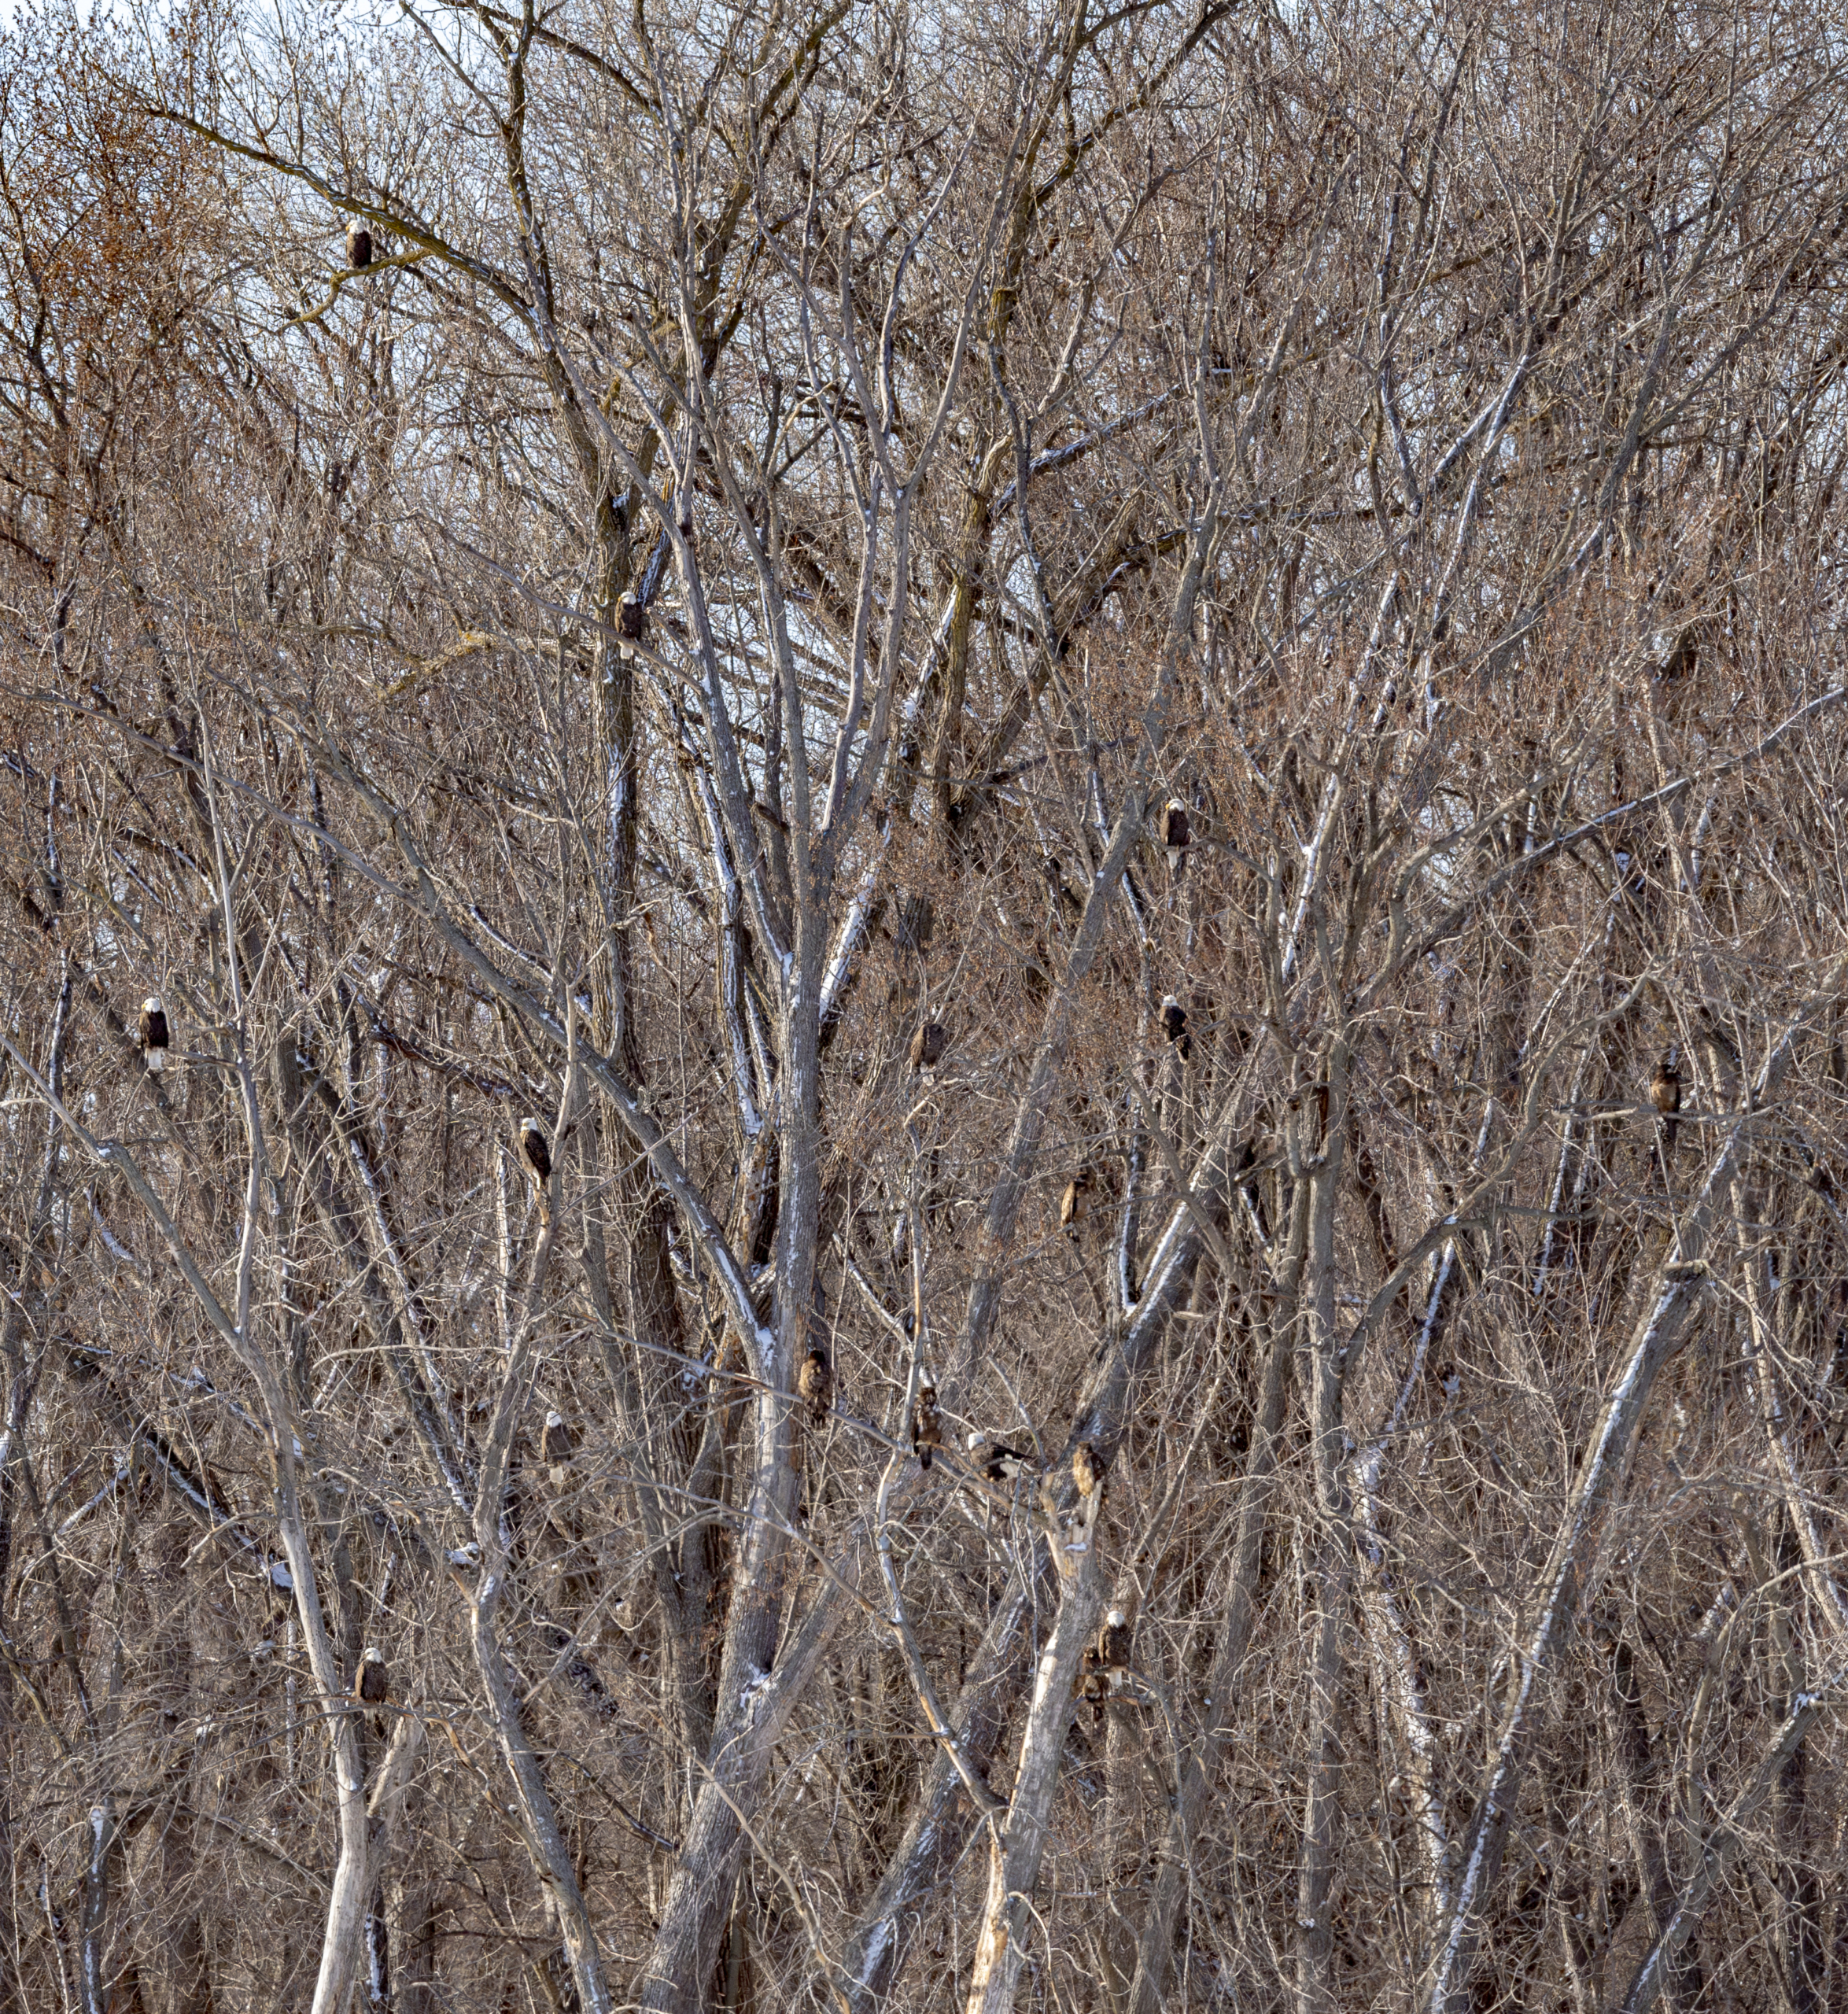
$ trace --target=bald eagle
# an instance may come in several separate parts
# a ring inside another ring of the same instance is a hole
[[[934,1384],[927,1379],[920,1383],[913,1415],[911,1435],[912,1451],[926,1474],[931,1467],[934,1450],[943,1445],[942,1429],[938,1409],[937,1393]]]
[[[1190,1060],[1192,1042],[1187,1027],[1188,1014],[1172,994],[1164,997],[1160,1013],[1161,1024],[1167,1039],[1171,1044],[1178,1046],[1182,1063]]]
[[[1127,1673],[1131,1663],[1132,1632],[1123,1610],[1114,1608],[1108,1612],[1105,1627],[1100,1633],[1097,1647],[1102,1662],[1110,1673],[1113,1689],[1120,1688],[1123,1674]]]
[[[521,1120],[519,1132],[521,1156],[537,1189],[543,1193],[552,1169],[548,1131],[539,1117],[529,1115]]]
[[[570,1465],[577,1445],[576,1436],[558,1411],[548,1411],[541,1438],[540,1456],[547,1467],[550,1481],[555,1488],[564,1488],[569,1479]]]
[[[947,1034],[942,1024],[933,1021],[920,1024],[913,1037],[909,1053],[912,1071],[924,1076],[927,1081],[931,1079],[946,1047]]]
[[[1171,872],[1178,876],[1192,841],[1190,819],[1185,806],[1178,799],[1170,800],[1158,816],[1157,825],[1158,835],[1165,850]]]
[[[387,1671],[378,1648],[368,1644],[362,1651],[353,1688],[353,1698],[365,1706],[375,1708],[382,1706],[389,1695]],[[371,1723],[374,1733],[383,1735],[384,1716],[374,1713]]]
[[[166,1053],[171,1041],[168,1024],[160,995],[149,995],[142,1001],[138,1025],[138,1038],[147,1070],[157,1074],[164,1068]]]
[[[807,1405],[811,1422],[818,1426],[824,1422],[832,1406],[833,1378],[828,1356],[818,1345],[810,1348],[799,1372],[798,1385],[799,1395]]]
[[[1066,1186],[1061,1200],[1060,1223],[1075,1241],[1079,1234],[1079,1228],[1090,1213],[1090,1193],[1096,1180],[1093,1171],[1089,1167],[1080,1171]]]
[[[1009,1484],[1033,1466],[1031,1457],[1002,1443],[987,1440],[979,1431],[971,1431],[965,1443],[974,1466],[977,1466],[989,1481],[998,1484]]]
[[[356,221],[348,224],[345,237],[346,251],[349,264],[353,268],[362,269],[370,266],[373,254],[373,242],[370,232]]]
[[[640,640],[644,635],[645,625],[645,607],[640,599],[632,592],[622,596],[618,605],[618,628],[623,638],[629,640]]]
[[[379,1651],[370,1644],[363,1650],[354,1688],[354,1697],[367,1705],[380,1705],[389,1697],[388,1675]]]
[[[1074,1481],[1081,1497],[1089,1500],[1101,1486],[1108,1466],[1088,1441],[1081,1441],[1075,1447],[1072,1459]]]

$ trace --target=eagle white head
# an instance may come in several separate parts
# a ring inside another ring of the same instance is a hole
[[[972,1430],[967,1435],[965,1446],[971,1451],[976,1450],[983,1444],[984,1436],[978,1430]]]
[[[1178,1009],[1180,1005],[1176,996],[1171,993],[1164,996],[1161,1005],[1164,1013],[1171,1009]]]
[[[561,1427],[565,1424],[562,1414],[555,1410],[550,1410],[546,1415],[545,1424],[548,1428],[555,1428]]]
[[[146,997],[142,1003],[142,1010],[150,1013],[164,1013],[163,998],[157,994]]]
[[[1127,1621],[1125,1612],[1119,1609],[1113,1609],[1108,1612],[1107,1621],[1109,1626],[1114,1629],[1124,1626]]]
[[[529,1115],[521,1119],[520,1129],[522,1133],[532,1133],[544,1136],[548,1130],[537,1116]]]
[[[361,1664],[382,1664],[383,1661],[379,1651],[375,1646],[367,1645],[361,1651]]]

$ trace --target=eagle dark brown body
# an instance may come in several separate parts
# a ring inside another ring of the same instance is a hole
[[[1677,1116],[1682,1107],[1683,1086],[1682,1077],[1666,1056],[1658,1063],[1650,1087],[1651,1101],[1662,1119],[1664,1156],[1673,1153],[1678,1125]]]
[[[827,1356],[818,1345],[810,1348],[799,1372],[798,1390],[806,1406],[811,1422],[817,1426],[825,1422],[832,1407],[833,1377]]]
[[[942,1430],[938,1409],[937,1393],[934,1385],[928,1381],[920,1384],[913,1415],[911,1441],[913,1451],[924,1471],[928,1473],[932,1465],[933,1451],[943,1446]]]

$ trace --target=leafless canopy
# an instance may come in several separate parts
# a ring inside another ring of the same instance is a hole
[[[6,1758],[0,2000],[31,2009],[778,2010],[1818,2009],[1848,2005],[1848,1597],[1844,1597],[1848,782],[1840,599],[1848,50],[1827,7],[1049,0],[1038,6],[462,4],[77,13],[57,0],[0,34],[0,1737]]]

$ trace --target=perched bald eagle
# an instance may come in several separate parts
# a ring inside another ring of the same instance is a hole
[[[1006,1444],[987,1440],[979,1431],[972,1431],[968,1435],[966,1445],[974,1466],[979,1468],[987,1480],[996,1484],[1010,1484],[1020,1474],[1033,1467],[1031,1458]]]
[[[1072,1456],[1073,1479],[1081,1496],[1088,1500],[1101,1486],[1108,1466],[1088,1441],[1081,1441],[1075,1448]]]
[[[913,1038],[909,1053],[912,1071],[923,1075],[928,1081],[932,1078],[946,1048],[947,1034],[942,1024],[933,1021],[920,1024]]]
[[[370,266],[373,254],[373,242],[370,232],[363,226],[356,221],[349,224],[345,236],[346,251],[349,264],[352,267],[362,269]]]
[[[1093,1171],[1087,1168],[1080,1171],[1066,1186],[1061,1200],[1060,1220],[1061,1226],[1076,1241],[1080,1227],[1090,1213],[1090,1195],[1096,1179]]]
[[[363,1649],[353,1688],[353,1697],[365,1706],[374,1708],[382,1706],[389,1695],[387,1671],[378,1648],[370,1645]],[[374,1713],[371,1723],[374,1733],[383,1735],[384,1716]]]
[[[1112,1609],[1098,1638],[1097,1647],[1102,1663],[1111,1674],[1113,1689],[1121,1688],[1120,1674],[1127,1673],[1131,1665],[1132,1632],[1123,1610]]]
[[[1101,1723],[1105,1717],[1105,1705],[1112,1689],[1109,1675],[1105,1668],[1101,1653],[1095,1646],[1087,1645],[1083,1652],[1079,1669],[1074,1676],[1073,1696],[1090,1701],[1093,1706],[1094,1722]]]
[[[157,1074],[164,1068],[166,1053],[171,1042],[169,1026],[161,998],[158,994],[149,996],[142,1001],[138,1023],[138,1039],[147,1069]]]
[[[379,1651],[370,1644],[363,1650],[354,1688],[354,1698],[367,1705],[374,1706],[385,1702],[389,1693],[388,1675]]]
[[[1186,807],[1178,799],[1171,799],[1163,809],[1157,819],[1158,835],[1165,850],[1171,872],[1178,875],[1193,840]]]
[[[832,1406],[833,1378],[828,1356],[818,1345],[810,1348],[799,1370],[798,1381],[799,1393],[807,1405],[811,1422],[818,1426],[824,1422]]]
[[[1188,1014],[1172,994],[1164,997],[1160,1013],[1161,1024],[1167,1039],[1171,1044],[1178,1046],[1182,1060],[1184,1063],[1190,1059],[1192,1042],[1187,1027]]]
[[[569,1479],[570,1465],[577,1444],[577,1437],[559,1411],[548,1411],[541,1437],[540,1456],[547,1467],[550,1481],[555,1488],[563,1488]]]
[[[645,625],[645,607],[640,598],[632,593],[622,596],[618,605],[618,628],[622,636],[627,640],[640,640],[644,635]]]
[[[911,1448],[922,1469],[928,1473],[931,1467],[934,1450],[943,1445],[942,1429],[938,1408],[937,1392],[933,1383],[927,1379],[920,1383],[913,1414],[911,1433]]]
[[[552,1169],[548,1129],[539,1117],[529,1115],[521,1120],[519,1132],[521,1156],[537,1187],[543,1193]]]

